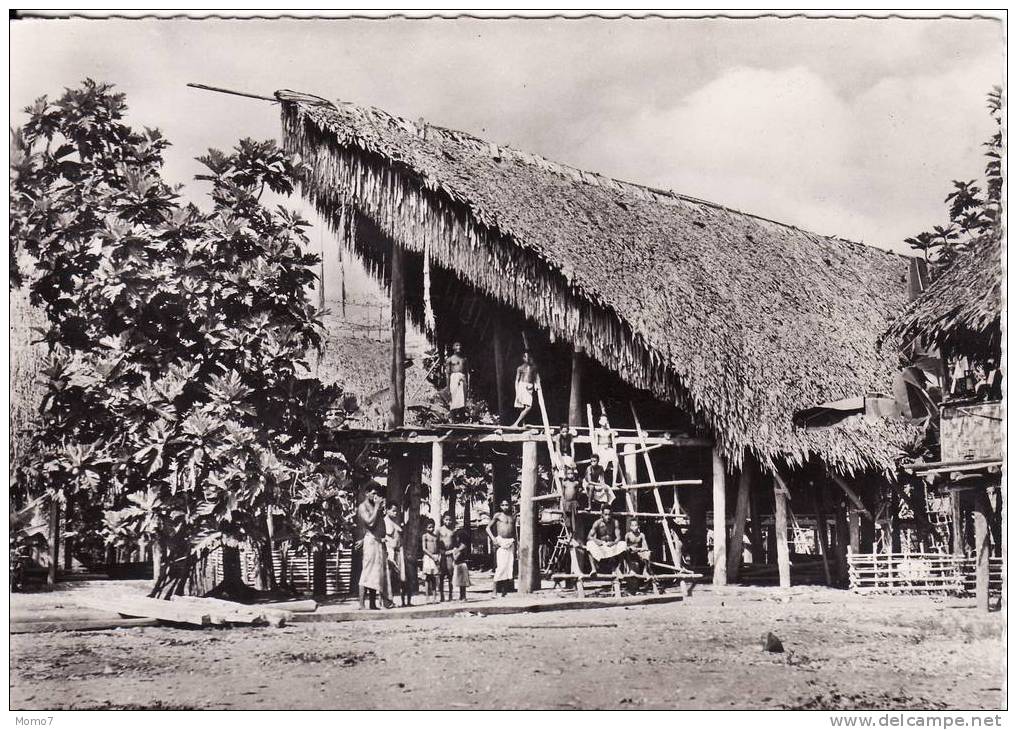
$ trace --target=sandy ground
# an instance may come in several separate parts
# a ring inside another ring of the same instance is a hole
[[[282,629],[248,628],[191,630],[151,627],[95,632],[12,635],[11,640],[11,709],[341,709],[390,708],[817,709],[999,709],[1002,704],[1002,614],[978,614],[971,600],[858,596],[842,591],[803,587],[784,592],[770,588],[698,589],[690,600],[674,604],[547,613],[348,623],[297,624]],[[54,611],[54,594],[17,597],[14,617]],[[783,641],[785,653],[763,652],[762,638],[771,631]],[[483,600],[470,603],[471,612],[482,611]]]

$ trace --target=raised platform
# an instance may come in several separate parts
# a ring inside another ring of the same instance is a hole
[[[342,442],[367,445],[445,443],[443,444],[480,443],[492,444],[509,443],[542,442],[547,439],[542,426],[533,425],[515,427],[492,424],[443,424],[424,426],[406,426],[390,430],[346,429],[334,431],[331,436],[334,443]],[[714,442],[710,439],[660,430],[647,430],[641,439],[636,429],[614,428],[616,444],[649,445],[711,448]],[[590,438],[585,427],[575,427],[576,433],[572,441],[577,444],[590,444]],[[556,432],[561,427],[556,425],[551,428]]]

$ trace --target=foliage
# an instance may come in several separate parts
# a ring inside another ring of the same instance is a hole
[[[47,385],[35,447],[41,479],[52,496],[106,509],[106,539],[122,544],[153,535],[166,544],[174,574],[159,577],[166,591],[183,591],[196,557],[215,546],[265,541],[269,515],[296,522],[315,505],[344,514],[336,502],[345,489],[342,469],[317,469],[321,454],[318,438],[342,389],[309,377],[305,354],[320,345],[320,314],[308,301],[318,257],[304,252],[306,221],[281,206],[270,210],[259,201],[265,190],[290,193],[301,164],[269,142],[242,141],[229,153],[212,150],[199,159],[209,171],[198,178],[211,184],[211,213],[180,203],[178,192],[159,175],[167,143],[156,129],[138,133],[125,124],[126,101],[109,86],[89,80],[52,102],[43,97],[27,110],[29,122],[12,133],[11,235],[12,261],[24,251],[36,262],[33,273],[11,272],[15,282],[31,278],[31,300],[45,311],[48,323],[44,338],[51,351],[42,369]]]
[[[952,180],[954,189],[945,198],[951,223],[945,226],[934,226],[932,232],[923,232],[904,240],[912,248],[923,252],[926,261],[932,261],[944,267],[958,255],[966,252],[969,242],[979,235],[1001,235],[1001,201],[1002,185],[1001,162],[1003,152],[1001,126],[1001,89],[997,85],[987,96],[988,107],[996,126],[996,131],[982,146],[987,148],[984,189],[978,185],[976,180],[962,181]]]

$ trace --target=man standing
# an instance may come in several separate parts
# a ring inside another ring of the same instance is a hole
[[[521,425],[532,408],[535,390],[540,387],[540,378],[539,371],[529,352],[525,350],[522,355],[522,363],[516,371],[514,391],[515,395],[514,407],[521,410],[512,426],[517,426]]]
[[[612,559],[626,552],[627,546],[623,539],[618,525],[612,516],[610,507],[604,506],[601,510],[601,517],[595,521],[589,533],[587,543],[587,551],[591,558],[595,571],[600,572],[600,565],[601,561]]]
[[[386,525],[384,517],[384,508],[385,500],[380,495],[376,485],[371,484],[366,489],[364,498],[357,508],[358,525],[363,530],[362,549],[362,565],[359,583],[359,609],[365,609],[365,598],[370,590],[370,609],[377,609],[376,597],[380,597],[385,608],[391,607],[388,588],[387,561],[385,544],[386,534]]]
[[[453,345],[453,353],[445,360],[445,369],[448,383],[450,402],[450,417],[454,420],[461,418],[466,407],[469,388],[469,377],[468,362],[466,358],[462,356],[462,344],[456,341]]]
[[[510,502],[506,499],[500,503],[500,509],[492,516],[487,528],[488,534],[496,549],[495,557],[496,561],[494,576],[494,591],[504,597],[513,585],[515,534],[515,518],[512,511]]]

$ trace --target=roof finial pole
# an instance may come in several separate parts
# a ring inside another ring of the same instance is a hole
[[[197,83],[187,83],[188,87],[219,93],[232,95],[267,101],[273,103],[279,103],[278,98],[261,95],[238,91]]]

